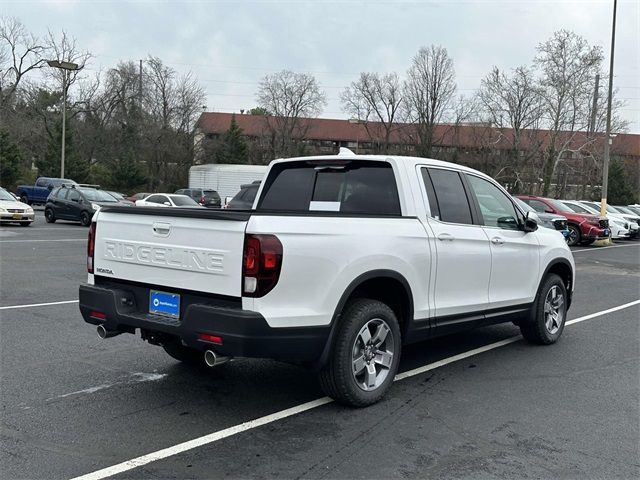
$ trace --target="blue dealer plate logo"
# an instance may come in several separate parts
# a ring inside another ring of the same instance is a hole
[[[150,313],[168,316],[175,318],[179,318],[180,308],[180,295],[150,290],[149,311]]]

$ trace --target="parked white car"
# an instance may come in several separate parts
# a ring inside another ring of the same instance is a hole
[[[609,220],[609,226],[611,233],[611,238],[616,239],[628,238],[631,234],[629,228],[629,222],[621,216],[607,212],[606,218]],[[600,210],[596,210],[595,206],[578,201],[572,200],[561,200],[562,203],[577,213],[587,213],[600,215]]]
[[[135,202],[135,206],[158,207],[171,207],[194,208],[204,208],[189,196],[180,194],[152,194],[144,198]]]
[[[14,195],[9,192],[4,188],[0,188],[0,222],[5,223],[17,223],[23,226],[29,226],[34,220],[34,211],[32,207],[17,200]]]
[[[636,238],[640,233],[640,219],[637,215],[625,213],[610,205],[607,205],[607,211],[606,209],[607,216],[611,216],[627,223],[629,227],[629,236],[632,238]],[[582,201],[579,203],[590,207],[595,210],[600,211],[601,205],[599,202],[589,201]]]
[[[253,210],[173,209],[112,208],[99,211],[90,231],[88,246],[88,281],[79,288],[79,307],[85,321],[96,326],[101,339],[140,330],[142,338],[179,360],[216,366],[234,357],[272,358],[301,364],[317,371],[322,389],[333,398],[347,405],[364,406],[377,402],[392,385],[399,365],[402,346],[458,331],[503,322],[515,322],[528,342],[546,345],[556,342],[562,333],[575,284],[575,265],[571,251],[558,231],[538,227],[498,182],[482,173],[457,164],[423,158],[357,155],[343,149],[340,155],[283,159],[271,162],[265,179],[260,185]]]

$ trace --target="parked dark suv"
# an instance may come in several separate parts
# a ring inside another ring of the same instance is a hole
[[[180,189],[174,192],[176,194],[180,194],[189,196],[199,204],[208,208],[221,208],[221,198],[217,191],[213,190],[202,189],[194,188],[189,188],[185,189]]]
[[[49,223],[53,223],[58,219],[63,220],[78,221],[85,226],[89,226],[94,213],[102,206],[107,205],[132,205],[128,202],[121,202],[107,192],[96,188],[92,188],[73,185],[64,185],[53,190],[47,200],[45,207],[45,220]]]
[[[250,184],[241,185],[241,190],[230,200],[226,206],[227,209],[251,209],[253,205],[256,195],[260,185],[261,181],[257,180]]]

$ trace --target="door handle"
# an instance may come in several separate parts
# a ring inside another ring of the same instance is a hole
[[[504,240],[502,238],[498,237],[493,237],[491,240],[491,242],[495,245],[500,245],[504,244]]]
[[[437,236],[438,240],[443,241],[453,241],[454,239],[454,238],[451,234],[447,233],[443,233]]]
[[[171,231],[171,224],[157,222],[153,224],[153,228],[154,234],[161,236],[168,236]]]

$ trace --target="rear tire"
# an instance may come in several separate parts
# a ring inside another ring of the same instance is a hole
[[[581,232],[579,226],[578,226],[570,224],[568,225],[569,235],[567,239],[567,245],[570,246],[574,246],[581,242]]]
[[[562,334],[566,320],[568,298],[566,288],[561,278],[555,274],[549,274],[543,281],[534,302],[530,316],[528,319],[521,321],[519,327],[524,338],[530,343],[542,345],[548,345],[556,342]]]
[[[401,339],[399,323],[394,312],[385,304],[379,301],[368,299],[358,299],[349,303],[344,311],[336,332],[336,337],[328,362],[319,373],[319,382],[324,392],[339,403],[354,407],[362,407],[370,405],[380,400],[390,387],[398,369],[401,350]]]
[[[201,366],[205,366],[203,352],[185,346],[177,342],[163,344],[162,347],[169,356],[179,361],[190,365]]]
[[[55,223],[56,219],[55,214],[53,210],[49,208],[47,208],[44,213],[46,222],[49,223]]]
[[[80,219],[81,225],[86,227],[90,226],[91,222],[91,216],[85,211],[83,211],[80,216]]]

